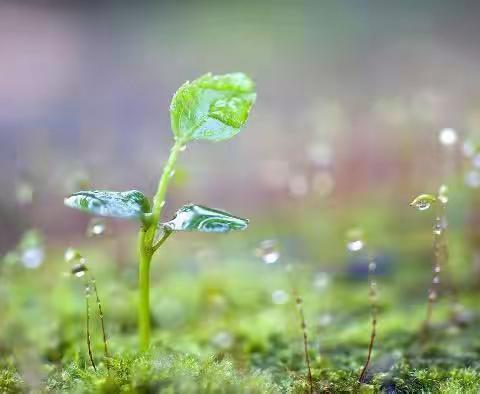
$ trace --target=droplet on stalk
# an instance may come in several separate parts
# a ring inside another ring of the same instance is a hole
[[[363,232],[360,228],[355,228],[348,231],[346,236],[347,240],[347,242],[346,246],[348,250],[352,252],[356,252],[362,250],[364,246],[363,236]]]
[[[273,240],[263,240],[259,245],[255,251],[256,256],[262,259],[263,262],[267,264],[271,264],[275,263],[279,260],[280,256],[280,251],[279,253],[277,242]]]
[[[409,204],[413,207],[420,211],[428,210],[431,206],[437,200],[436,197],[430,194],[422,194],[418,196]]]

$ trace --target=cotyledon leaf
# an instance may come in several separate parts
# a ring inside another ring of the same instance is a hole
[[[191,204],[185,205],[177,211],[175,217],[171,220],[161,225],[171,231],[193,231],[204,232],[225,233],[234,230],[244,230],[248,225],[248,219],[241,218],[224,211],[214,209],[199,205]]]
[[[80,191],[71,195],[64,200],[65,205],[95,215],[119,218],[139,218],[143,220],[146,214],[150,213],[150,205],[148,199],[139,191],[133,190],[122,192],[118,192],[102,190],[95,190],[91,191]]]
[[[222,75],[213,75],[209,73],[191,82],[187,82],[178,89],[171,102],[170,110],[172,130],[176,138],[186,142],[190,140],[200,140],[219,141],[228,139],[240,132],[247,120],[250,110],[256,99],[255,86],[252,80],[243,73],[234,73]]]

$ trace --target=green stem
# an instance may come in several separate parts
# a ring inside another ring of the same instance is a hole
[[[139,271],[139,307],[138,311],[139,327],[139,339],[141,352],[148,350],[150,342],[150,311],[149,302],[150,280],[150,268],[152,257],[155,252],[165,241],[172,232],[166,232],[163,237],[158,243],[154,245],[155,236],[165,201],[166,194],[168,185],[173,173],[174,167],[179,154],[183,149],[185,143],[181,140],[177,140],[172,148],[158,185],[157,191],[153,200],[152,219],[147,225],[141,228],[138,239],[138,253],[140,262]]]
[[[139,341],[141,351],[145,351],[148,350],[150,338],[150,321],[149,298],[150,280],[149,273],[152,254],[148,252],[145,246],[145,241],[146,229],[142,228],[139,233],[138,246],[138,252],[140,260],[139,271],[139,296],[138,319]]]

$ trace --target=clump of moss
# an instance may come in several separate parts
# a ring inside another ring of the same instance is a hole
[[[14,364],[11,359],[0,359],[0,393],[17,393],[26,392],[26,386],[24,381],[16,369]]]
[[[152,352],[145,354],[126,354],[112,358],[110,362],[110,375],[105,369],[99,368],[96,373],[92,368],[85,369],[83,365],[72,363],[65,370],[58,369],[49,376],[47,383],[47,390],[75,392],[151,392],[166,391],[170,392],[223,393],[247,392],[254,393],[274,393],[279,392],[278,386],[273,383],[268,376],[259,372],[244,374],[237,371],[230,360],[226,359],[220,361],[211,356],[203,359],[196,356],[176,353]]]

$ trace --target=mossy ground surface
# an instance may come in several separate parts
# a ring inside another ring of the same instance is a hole
[[[104,360],[102,338],[92,299],[92,342],[97,371],[90,366],[85,339],[85,307],[82,281],[64,274],[69,268],[63,261],[63,242],[48,248],[46,262],[35,271],[18,266],[2,265],[0,292],[0,392],[22,392],[251,393],[301,393],[309,391],[300,325],[291,290],[292,283],[302,296],[309,337],[309,346],[315,392],[456,393],[477,393],[480,387],[480,350],[478,298],[463,235],[452,230],[450,234],[452,278],[459,288],[458,301],[463,307],[452,320],[452,299],[444,287],[435,306],[432,327],[426,341],[421,341],[420,331],[426,312],[426,296],[431,276],[430,232],[404,233],[400,243],[389,241],[381,230],[371,234],[370,253],[377,255],[379,300],[378,333],[365,385],[357,382],[366,355],[370,334],[370,312],[366,271],[367,260],[360,254],[353,256],[347,254],[337,231],[325,231],[320,246],[311,229],[303,222],[296,238],[278,234],[282,254],[277,264],[263,264],[252,252],[258,242],[257,234],[232,242],[230,237],[220,238],[212,248],[207,237],[193,237],[188,240],[174,239],[161,250],[152,267],[151,309],[153,326],[151,351],[144,354],[137,353],[136,312],[136,262],[134,252],[123,253],[135,240],[109,238],[84,242],[80,246],[96,279],[104,310],[111,358]],[[382,214],[366,216],[370,228],[391,229],[393,224],[380,221]],[[289,296],[282,304],[272,303],[272,293],[283,289]],[[286,263],[293,265],[290,282],[285,273]],[[315,257],[317,247],[331,246]],[[258,228],[259,233],[268,233],[268,228]]]

